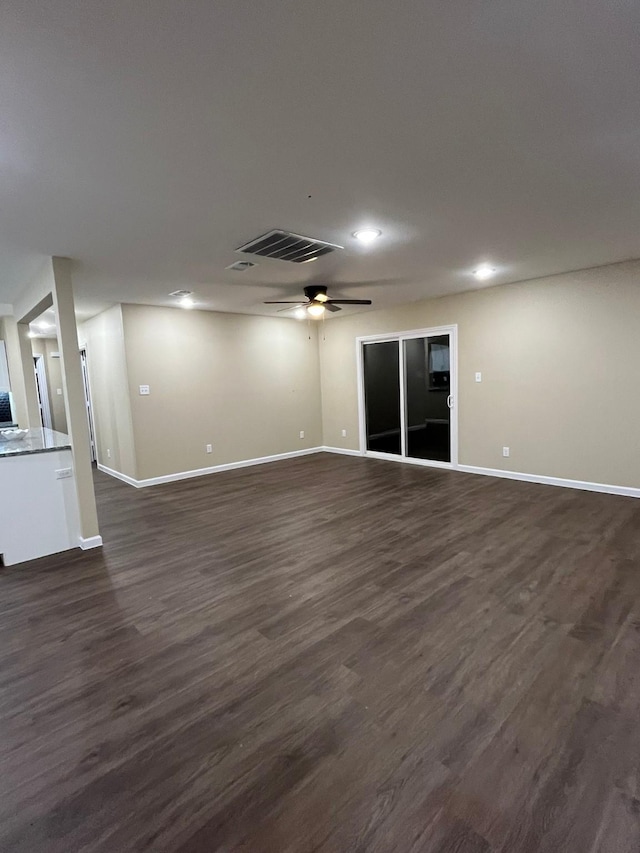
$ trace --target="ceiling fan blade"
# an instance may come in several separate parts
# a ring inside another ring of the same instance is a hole
[[[296,303],[298,304],[293,304],[289,307],[278,309],[276,313],[281,313],[283,312],[295,310],[296,308],[300,308],[303,307],[303,303]]]
[[[346,299],[329,299],[327,303],[336,304],[364,305],[372,305],[372,300]]]
[[[293,302],[285,301],[267,301],[262,304],[268,305],[266,304],[272,304],[293,305],[299,305],[302,304],[298,301],[291,301]]]
[[[326,310],[333,313],[342,310],[339,306],[335,305],[332,304],[331,301],[326,301],[328,302],[319,303],[323,305]]]

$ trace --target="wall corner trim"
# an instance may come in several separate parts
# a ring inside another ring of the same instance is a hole
[[[79,547],[83,550],[87,550],[102,547],[103,543],[102,537],[100,535],[96,535],[88,538],[79,537]]]

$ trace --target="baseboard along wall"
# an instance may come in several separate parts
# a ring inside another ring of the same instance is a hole
[[[83,550],[88,550],[96,548],[102,547],[103,543],[102,537],[99,535],[87,538],[79,537],[78,541],[79,547]]]
[[[151,478],[138,480],[98,463],[99,470],[137,488],[144,488],[241,468],[294,458],[321,452],[352,456],[364,456],[359,450],[326,446],[319,446],[312,448],[245,460]],[[460,464],[448,470],[566,488],[604,493],[635,498],[640,498],[640,488],[613,485],[516,472],[502,469],[495,469]],[[399,457],[390,461],[412,464],[411,460]],[[431,467],[421,459],[419,464],[423,467]],[[442,470],[442,465],[432,466]],[[97,545],[89,545],[85,547],[97,547]]]

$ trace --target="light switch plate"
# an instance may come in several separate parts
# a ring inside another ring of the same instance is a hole
[[[139,393],[141,396],[145,396],[150,394],[150,386],[148,385],[140,385],[139,388]]]
[[[66,479],[72,477],[72,468],[65,468],[63,469],[59,469],[55,471],[56,479]]]
[[[480,372],[476,372],[475,375],[475,380],[478,384],[479,383],[482,381],[482,373]]]

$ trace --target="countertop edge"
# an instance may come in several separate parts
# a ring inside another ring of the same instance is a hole
[[[71,445],[63,445],[55,447],[32,449],[12,450],[10,451],[0,452],[0,459],[13,458],[20,456],[25,456],[42,454],[65,450],[72,450]]]

